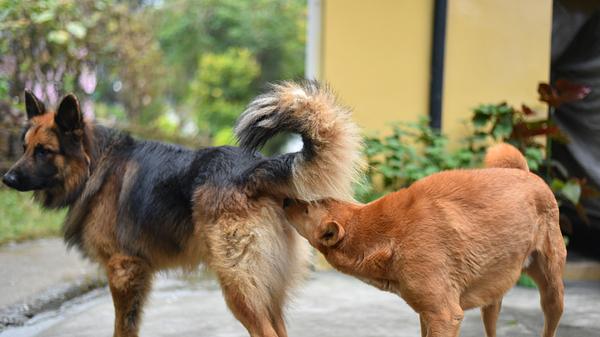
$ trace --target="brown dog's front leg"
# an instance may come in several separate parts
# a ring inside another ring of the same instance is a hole
[[[107,267],[108,279],[115,309],[115,318],[114,337],[137,337],[140,325],[140,320],[144,302],[151,287],[152,273],[148,264],[145,260],[135,257],[123,255],[114,255],[108,260]]]
[[[490,305],[481,308],[482,319],[486,333],[486,337],[496,337],[496,326],[498,318],[500,313],[502,300],[499,301]]]
[[[427,324],[423,315],[422,314],[418,317],[420,318],[421,336],[422,337],[427,337]]]

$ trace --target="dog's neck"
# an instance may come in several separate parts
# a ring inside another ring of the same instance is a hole
[[[126,133],[117,129],[106,127],[93,122],[86,125],[85,135],[83,141],[84,149],[90,160],[90,175],[94,173],[100,160],[111,151],[112,147],[124,139],[131,139],[129,135]]]

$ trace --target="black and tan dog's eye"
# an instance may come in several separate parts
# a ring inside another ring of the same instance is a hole
[[[43,158],[52,153],[51,151],[41,146],[37,146],[35,149],[34,153],[36,157],[38,157]]]

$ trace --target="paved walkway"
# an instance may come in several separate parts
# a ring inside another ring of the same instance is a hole
[[[311,336],[330,337],[363,337],[420,336],[418,317],[402,300],[391,294],[379,291],[354,279],[335,272],[316,272],[298,293],[288,312],[289,337]],[[174,336],[247,337],[246,332],[227,310],[216,282],[209,277],[199,275],[184,277],[160,277],[150,298],[141,330],[141,336]],[[112,335],[113,309],[107,289],[101,288],[69,302],[59,309],[36,316],[23,327],[8,329],[0,333],[0,337],[108,336]],[[557,337],[600,337],[600,282],[595,282],[567,283],[565,312]],[[542,320],[537,289],[514,288],[505,299],[498,327],[498,337],[537,337],[541,334]],[[467,311],[460,336],[467,337],[484,336],[478,310]]]
[[[76,250],[67,251],[60,238],[51,238],[16,244],[11,244],[0,246],[0,266],[1,270],[0,285],[0,308],[20,303],[47,291],[61,287],[74,282],[78,282],[83,278],[94,277],[98,274],[96,266],[82,259]]]

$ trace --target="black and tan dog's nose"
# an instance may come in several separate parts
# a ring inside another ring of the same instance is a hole
[[[14,188],[18,185],[18,177],[16,173],[12,171],[9,171],[4,175],[2,179],[3,183],[9,187]]]

